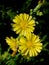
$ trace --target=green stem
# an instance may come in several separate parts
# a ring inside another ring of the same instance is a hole
[[[48,44],[48,42],[44,44],[43,47],[44,49]]]
[[[8,48],[8,50],[2,54],[2,57],[4,61],[8,55],[10,48]]]
[[[47,2],[45,1],[47,0],[43,0],[43,3]]]
[[[38,4],[34,9],[33,12],[37,12],[40,8],[42,5],[42,3]]]
[[[14,60],[17,60],[20,55],[20,53],[18,53],[17,55],[16,53]]]
[[[8,48],[7,52],[11,51],[10,50],[10,48]]]
[[[43,45],[43,50],[49,52],[48,48],[47,50],[46,47],[48,44],[48,42]]]
[[[44,35],[41,41],[45,41],[47,37],[47,35]]]
[[[44,48],[43,50],[49,52],[49,50]]]

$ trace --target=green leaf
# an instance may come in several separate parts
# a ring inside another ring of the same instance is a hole
[[[41,41],[45,41],[45,40],[47,37],[47,35],[44,35]]]

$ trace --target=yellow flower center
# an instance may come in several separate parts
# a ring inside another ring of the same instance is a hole
[[[32,47],[32,42],[30,41],[28,41],[27,46],[28,48]]]
[[[27,22],[25,20],[23,23],[23,20],[20,24],[21,28],[24,29],[27,27]]]

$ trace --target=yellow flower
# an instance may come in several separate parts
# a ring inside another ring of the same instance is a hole
[[[12,23],[12,28],[14,32],[15,30],[16,34],[24,35],[25,36],[29,36],[30,33],[34,31],[35,27],[34,29],[35,24],[35,20],[32,19],[32,16],[28,16],[30,15],[23,13],[25,14],[22,14],[16,15],[14,19],[13,20],[14,23]]]
[[[40,37],[34,34],[31,34],[31,35],[29,39],[24,37],[25,36],[20,37],[19,42],[20,42],[19,47],[19,51],[22,55],[23,56],[30,57],[37,56],[39,52],[40,53],[42,49],[42,44],[39,38]]]
[[[6,36],[6,40],[5,38],[7,44],[8,44],[13,51],[17,51],[18,45],[18,40],[12,37],[11,38],[7,37]]]

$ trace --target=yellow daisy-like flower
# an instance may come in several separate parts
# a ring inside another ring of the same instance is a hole
[[[40,53],[42,49],[42,44],[40,39],[38,38],[40,37],[34,34],[31,34],[30,38],[29,39],[24,37],[25,36],[20,37],[19,42],[20,40],[19,48],[19,52],[21,52],[22,56],[30,57],[37,56],[39,52]]]
[[[13,20],[14,23],[12,23],[12,27],[14,28],[12,28],[14,32],[15,30],[16,34],[24,35],[25,36],[29,36],[30,33],[34,31],[35,27],[34,29],[35,24],[35,20],[32,19],[32,16],[28,16],[30,15],[23,13],[25,14],[22,14],[16,15],[14,19]]]
[[[13,51],[17,51],[18,45],[18,40],[12,37],[11,38],[7,37],[6,36],[6,40],[5,38],[7,44],[8,44]]]

